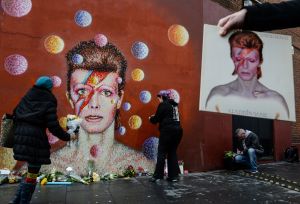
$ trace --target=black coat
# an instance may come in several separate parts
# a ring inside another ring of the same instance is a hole
[[[180,124],[178,108],[178,104],[172,100],[168,100],[168,99],[160,103],[156,111],[155,115],[150,118],[150,122],[154,124],[159,123],[159,130],[161,131],[165,130],[172,129],[180,128]]]
[[[51,133],[61,139],[65,141],[69,141],[71,136],[61,128],[57,119],[57,101],[55,97],[50,90],[35,86],[31,88],[21,100],[17,106],[14,111],[15,121],[16,126],[15,127],[14,143],[13,150],[14,154],[14,158],[19,161],[26,161],[30,163],[39,164],[50,164],[50,146],[46,132],[47,127]]]
[[[258,153],[262,154],[264,151],[263,147],[261,146],[259,142],[259,138],[255,133],[251,132],[250,132],[248,136],[245,139],[245,145],[247,149],[244,149],[244,148],[242,144],[243,141],[240,141],[239,148],[241,150],[246,151],[250,148],[251,148],[255,149],[256,153]]]
[[[274,4],[266,3],[262,4],[258,4],[254,6],[245,7],[247,10],[246,17],[244,22],[243,29],[250,30],[265,31],[279,29],[289,28],[296,27],[300,26],[300,0],[293,0],[289,1],[285,1],[280,3]]]

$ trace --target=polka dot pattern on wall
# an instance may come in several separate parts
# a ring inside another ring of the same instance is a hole
[[[4,67],[7,72],[12,75],[14,75],[14,76],[23,74],[27,69],[28,68],[28,64],[27,59],[23,56],[18,54],[14,54],[7,57],[6,58],[4,63]]]
[[[51,35],[47,37],[44,42],[44,46],[47,51],[52,54],[57,54],[61,52],[64,48],[64,43],[63,39],[56,35]]]
[[[16,17],[21,17],[26,15],[30,12],[32,7],[32,3],[31,0],[2,0],[1,3],[1,5],[5,13],[11,16]]]
[[[149,49],[147,45],[143,42],[134,42],[132,46],[131,51],[134,57],[140,60],[144,59],[148,56],[149,52]]]
[[[82,27],[86,27],[90,25],[92,22],[92,18],[91,14],[87,11],[83,10],[78,10],[80,11],[77,11],[74,18],[75,18],[75,22],[78,26]]]

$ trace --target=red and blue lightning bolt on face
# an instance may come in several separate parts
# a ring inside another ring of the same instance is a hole
[[[75,113],[83,119],[81,125],[87,132],[92,133],[99,133],[105,131],[114,121],[117,108],[119,108],[121,102],[121,98],[118,94],[118,85],[117,81],[118,77],[119,77],[117,73],[111,72],[105,72],[86,70],[78,69],[73,72],[71,76],[70,86],[71,98],[75,108]]]
[[[232,59],[234,63],[235,67],[235,71],[242,80],[247,80],[245,81],[251,80],[255,77],[256,79],[257,73],[257,69],[260,65],[261,64],[260,60],[259,53],[256,49],[251,49],[235,47],[232,50]]]

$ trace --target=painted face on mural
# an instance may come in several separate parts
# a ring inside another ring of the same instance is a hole
[[[73,103],[76,115],[83,119],[81,126],[89,133],[99,133],[105,131],[111,125],[115,118],[117,108],[120,108],[123,92],[121,96],[118,95],[118,84],[117,82],[118,74],[113,72],[104,72],[88,70],[78,69],[72,73],[70,83],[70,94],[72,103]]]
[[[259,67],[261,63],[260,64],[259,52],[255,49],[250,49],[234,47],[232,50],[232,59],[234,63],[236,72],[241,79],[247,81],[252,80],[252,79],[257,77],[257,67]]]

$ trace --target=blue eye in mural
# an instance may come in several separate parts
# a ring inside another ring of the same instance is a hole
[[[148,91],[141,91],[139,97],[141,102],[147,104],[145,103],[149,103],[151,100],[151,93]]]
[[[2,0],[1,3],[1,5],[5,13],[11,16],[16,17],[21,17],[26,15],[30,12],[32,7],[32,3],[31,0]]]
[[[131,108],[131,104],[129,102],[125,102],[122,106],[123,110],[125,111],[129,111]]]
[[[25,57],[21,55],[18,54],[14,54],[9,56],[5,59],[4,66],[4,67],[7,72],[12,75],[18,75],[22,74],[26,71],[28,67],[28,63]]]
[[[144,142],[142,147],[143,153],[148,159],[155,160],[157,159],[157,155],[159,139],[156,137],[151,137],[147,139]]]
[[[79,54],[74,54],[72,57],[72,62],[75,64],[81,64],[83,61],[83,56]]]
[[[77,25],[81,27],[85,27],[89,26],[92,22],[92,17],[90,13],[84,10],[80,10],[76,12],[75,17],[75,21]]]
[[[146,58],[147,57],[149,53],[149,49],[147,45],[145,43],[141,42],[135,42],[132,47],[131,50],[132,53],[135,58],[136,56],[136,58],[141,60]]]

